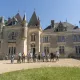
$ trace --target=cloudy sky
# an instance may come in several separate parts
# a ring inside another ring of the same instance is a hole
[[[18,13],[18,10],[22,17],[25,12],[26,12],[28,22],[34,10],[35,9],[37,16],[39,16],[41,21],[41,25],[43,28],[43,29],[49,25],[51,20],[55,20],[55,22],[61,22],[59,21],[65,22],[67,18],[67,20],[68,22],[73,24],[74,25],[78,25],[79,27],[80,13],[80,0],[0,0],[0,16],[4,16],[6,20],[8,17],[11,17]]]

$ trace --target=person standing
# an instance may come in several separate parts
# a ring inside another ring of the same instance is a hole
[[[58,50],[57,52],[56,50],[56,60],[59,60],[59,55],[60,55]]]
[[[30,56],[31,62],[33,59],[33,54],[34,53],[30,52]]]
[[[29,64],[31,56],[29,52],[28,52],[27,57],[27,61]]]
[[[53,56],[53,52],[51,52],[50,55],[50,63],[54,57]]]
[[[49,54],[48,52],[45,56],[46,60],[46,62],[48,62]]]
[[[14,61],[14,55],[11,55],[11,62],[13,65]]]
[[[42,55],[42,59],[44,63],[45,56],[45,53],[43,51]]]
[[[23,51],[22,56],[22,62],[25,62],[25,55]]]
[[[40,51],[39,54],[37,56],[38,61],[40,61]]]
[[[19,62],[21,63],[21,59],[22,55],[21,53],[18,54],[19,58]]]

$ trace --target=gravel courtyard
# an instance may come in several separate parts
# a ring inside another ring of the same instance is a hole
[[[26,69],[34,68],[47,67],[65,67],[63,66],[68,67],[80,67],[80,60],[72,59],[60,59],[59,61],[55,62],[41,62],[29,63],[25,63],[17,64],[16,60],[13,65],[12,63],[11,65],[10,60],[5,61],[4,59],[4,61],[0,61],[0,74],[7,72],[19,70]]]

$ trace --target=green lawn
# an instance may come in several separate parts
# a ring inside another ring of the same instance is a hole
[[[0,80],[80,80],[80,68],[75,68],[77,67],[72,68],[66,67],[53,67],[51,68],[46,68],[34,69],[24,70],[12,72],[7,73],[3,74],[0,75]]]

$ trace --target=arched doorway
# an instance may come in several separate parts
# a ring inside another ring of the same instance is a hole
[[[33,54],[34,56],[36,52],[35,44],[31,44],[31,51]]]

